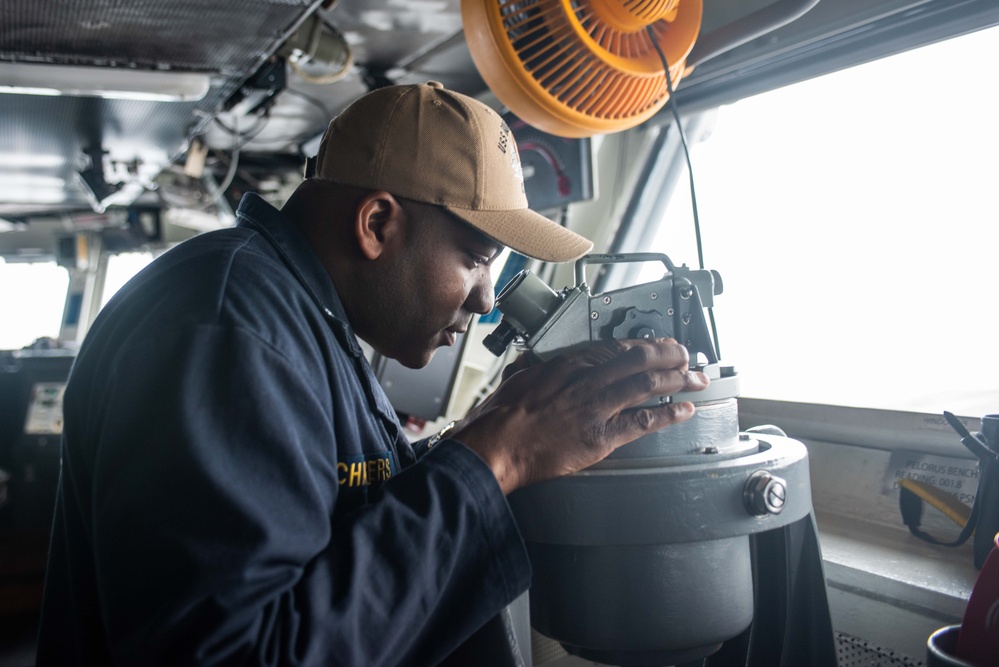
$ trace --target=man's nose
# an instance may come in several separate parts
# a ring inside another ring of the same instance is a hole
[[[466,306],[469,311],[483,315],[492,311],[494,304],[494,287],[490,276],[488,272],[483,272],[486,274],[479,277],[476,281],[472,289],[466,302]]]

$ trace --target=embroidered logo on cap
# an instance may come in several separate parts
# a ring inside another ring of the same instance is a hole
[[[511,162],[511,166],[515,178],[520,185],[522,193],[525,189],[522,168],[517,147],[515,142],[512,136],[512,132],[507,124],[500,118],[500,137],[498,145],[499,149],[505,154],[509,153]]]
[[[525,192],[525,187],[522,167],[517,147],[515,143],[512,143],[511,160],[511,164],[515,177],[519,183],[521,188],[521,192]]]

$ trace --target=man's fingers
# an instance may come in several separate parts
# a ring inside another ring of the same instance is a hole
[[[589,385],[606,386],[635,373],[653,369],[686,369],[689,364],[689,355],[686,348],[672,339],[638,340],[625,339],[599,342],[577,352],[565,354],[544,363],[545,370],[541,375],[544,381],[561,384],[572,384],[577,382]],[[532,354],[527,353],[513,362],[503,373],[504,379],[533,364]]]
[[[537,400],[543,399],[545,404],[560,397],[581,406],[588,406],[609,417],[625,409],[640,405],[658,396],[671,395],[680,391],[695,391],[703,389],[709,384],[704,373],[688,371],[689,357],[686,348],[671,339],[652,340],[619,340],[596,344],[582,351],[561,356],[515,376],[507,374],[509,381],[516,383],[520,392],[528,392]],[[512,364],[510,370],[530,365],[529,361],[522,356]]]
[[[655,397],[669,395],[682,391],[699,391],[709,386],[708,378],[702,373],[688,370],[689,355],[685,347],[672,339],[652,340],[621,340],[595,345],[567,360],[565,369],[569,374],[566,390],[587,393],[589,405],[596,407],[608,417],[622,410],[643,404]]]
[[[694,405],[689,402],[681,402],[623,411],[611,419],[608,423],[608,435],[618,442],[618,446],[632,441],[646,434],[657,431],[668,426],[685,421],[693,416],[695,411]]]
[[[653,369],[634,374],[623,379],[610,386],[601,394],[600,399],[608,410],[615,412],[636,406],[656,397],[670,395],[683,391],[699,391],[705,389],[710,383],[706,375],[698,371],[680,370],[665,370]]]
[[[583,360],[592,363],[594,370],[594,379],[601,384],[608,385],[629,376],[649,370],[686,369],[689,365],[689,355],[687,349],[672,339],[658,339],[656,340],[619,340],[593,346],[580,355]]]

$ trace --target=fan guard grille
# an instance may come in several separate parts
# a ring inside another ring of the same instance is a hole
[[[622,130],[643,122],[668,101],[667,83],[658,54],[645,27],[650,25],[670,64],[670,74],[675,85],[685,73],[685,60],[696,38],[701,18],[701,0],[463,0],[462,6],[466,35],[473,58],[490,89],[518,116],[538,128],[560,136],[577,137]]]

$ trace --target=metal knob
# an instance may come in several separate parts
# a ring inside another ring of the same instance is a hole
[[[506,321],[502,321],[491,333],[486,336],[483,342],[486,348],[496,356],[502,356],[506,351],[509,345],[517,337],[517,330]]]
[[[754,472],[747,480],[743,492],[744,503],[747,510],[753,516],[762,517],[772,514],[779,514],[785,506],[787,493],[787,484],[785,480],[767,471],[762,470]]]

